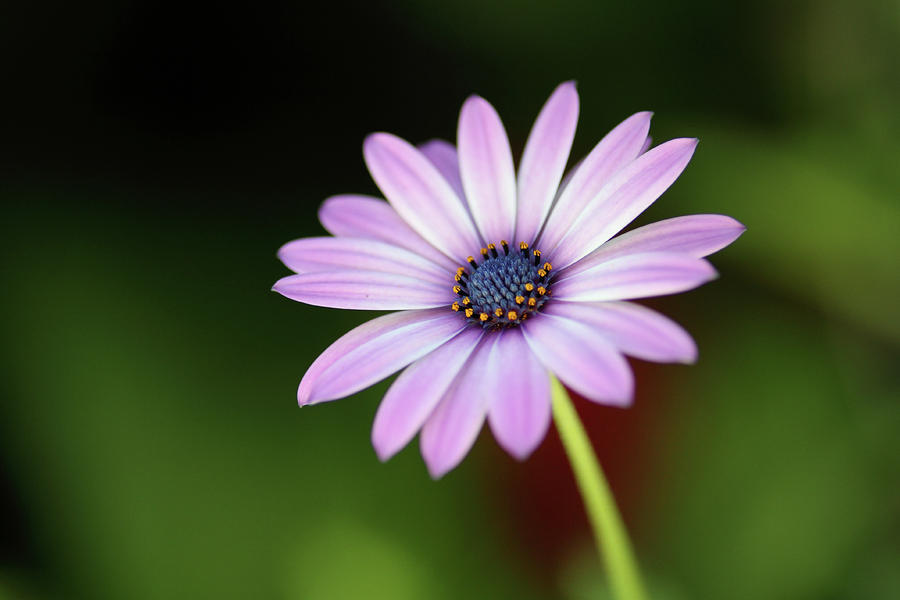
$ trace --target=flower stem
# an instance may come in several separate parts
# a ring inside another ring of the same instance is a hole
[[[645,594],[629,539],[610,489],[580,419],[566,390],[555,377],[551,377],[552,404],[555,423],[570,463],[592,527],[596,543],[606,568],[614,598],[618,600],[646,600]]]

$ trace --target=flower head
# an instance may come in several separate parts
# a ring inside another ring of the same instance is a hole
[[[501,120],[489,102],[475,95],[463,103],[456,147],[436,139],[417,148],[388,133],[371,134],[364,143],[364,157],[370,173],[388,201],[355,194],[326,199],[318,216],[332,236],[291,241],[280,249],[279,258],[296,273],[278,281],[273,289],[295,301],[336,308],[398,311],[370,320],[337,340],[313,363],[298,386],[300,405],[339,400],[403,369],[378,408],[371,437],[382,461],[396,453],[419,432],[422,453],[431,475],[438,478],[462,461],[486,419],[502,448],[524,460],[542,441],[551,419],[549,379],[551,373],[582,396],[600,403],[627,406],[633,398],[633,376],[623,354],[656,362],[694,362],[696,345],[680,326],[656,312],[627,300],[683,292],[717,276],[704,257],[728,245],[745,230],[739,222],[722,215],[692,215],[665,220],[615,236],[664,192],[684,169],[696,148],[696,139],[675,139],[648,150],[651,112],[636,113],[615,128],[563,179],[578,115],[578,97],[573,82],[561,83],[544,106],[530,134],[517,172]]]

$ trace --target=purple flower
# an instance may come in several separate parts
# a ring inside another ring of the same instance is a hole
[[[320,207],[320,221],[335,237],[302,238],[282,246],[278,256],[295,274],[279,280],[273,289],[293,300],[333,308],[399,311],[372,319],[341,337],[317,358],[299,384],[298,401],[302,406],[346,397],[405,368],[384,396],[375,419],[371,441],[382,461],[399,451],[420,431],[421,451],[432,477],[440,477],[458,464],[471,447],[486,418],[499,444],[516,458],[525,459],[542,441],[551,420],[550,373],[581,395],[598,403],[627,406],[633,397],[633,375],[623,355],[659,362],[694,362],[698,351],[690,335],[670,319],[628,300],[683,292],[713,279],[717,274],[704,257],[733,242],[745,228],[730,216],[694,215],[664,220],[612,238],[660,196],[677,178],[693,155],[697,139],[675,139],[648,150],[651,112],[636,113],[617,126],[563,179],[575,131],[579,104],[574,82],[556,88],[536,120],[516,172],[506,133],[497,113],[483,97],[471,96],[461,108],[456,147],[436,139],[417,148],[388,133],[373,133],[364,142],[364,155],[369,171],[388,201],[357,195],[332,196]]]

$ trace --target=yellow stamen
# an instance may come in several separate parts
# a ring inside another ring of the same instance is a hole
[[[541,251],[537,249],[533,250],[533,252],[534,256],[539,258],[541,255]]]
[[[458,286],[453,286],[452,290],[453,290],[454,293],[459,294],[461,290],[461,287],[457,285]]]
[[[539,286],[537,289],[539,295],[544,295],[546,292],[546,288],[542,287],[544,286]]]
[[[552,270],[552,266],[551,263],[547,262],[545,262],[542,269],[548,272]]]
[[[536,306],[536,299],[532,297],[528,299],[528,305],[529,307],[533,307]]]
[[[469,297],[464,297],[462,301],[462,304],[466,306],[468,306],[469,305],[471,301],[470,301]]]
[[[479,315],[480,322],[481,321],[483,322],[488,320],[489,319],[489,315],[487,313],[483,312]]]
[[[525,285],[525,289],[530,292],[534,290],[534,285],[531,283],[526,283]]]
[[[467,318],[472,317],[473,313],[474,315],[474,311],[472,308],[468,308],[466,309],[465,310],[465,315]]]
[[[458,302],[455,302],[451,304],[451,309],[458,312],[460,309],[459,303]]]
[[[486,248],[481,248],[481,250],[480,251],[483,256],[487,256],[488,252],[488,249]]]
[[[507,317],[508,315],[509,320],[513,321],[517,320],[518,316],[516,311],[509,311]]]
[[[522,304],[525,300],[525,298],[524,297],[520,295],[515,297],[515,302],[518,304]]]
[[[520,249],[522,250],[526,250],[528,249],[528,245],[526,242],[522,241],[521,243],[520,241]]]
[[[538,275],[543,278],[544,277],[546,277],[547,273],[545,270],[541,269],[538,271]]]
[[[502,317],[503,313],[503,312],[502,308],[499,308],[495,309],[495,315],[498,317]]]

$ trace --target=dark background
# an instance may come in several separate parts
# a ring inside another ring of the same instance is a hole
[[[415,443],[388,464],[379,464],[369,443],[369,427],[386,383],[342,401],[301,410],[295,405],[295,385],[318,352],[369,314],[304,307],[268,291],[285,270],[273,255],[283,241],[322,233],[315,211],[325,196],[345,192],[377,193],[361,161],[361,142],[369,131],[388,130],[417,143],[436,136],[453,140],[459,107],[469,93],[481,93],[498,108],[518,156],[538,109],[558,82],[575,78],[583,101],[573,157],[582,156],[614,125],[636,110],[655,110],[654,139],[696,135],[702,143],[686,172],[640,222],[695,212],[729,213],[749,226],[743,238],[712,259],[723,277],[695,292],[650,303],[685,325],[699,342],[701,360],[693,367],[633,363],[639,379],[636,406],[626,411],[579,403],[628,522],[654,599],[883,599],[900,594],[900,416],[898,396],[900,209],[900,15],[894,2],[591,2],[399,2],[386,3],[58,2],[8,5],[0,19],[0,182],[2,263],[0,405],[0,598],[596,598],[603,583],[582,510],[555,434],[524,464],[515,463],[485,434],[462,466],[436,484],[428,478]]]

